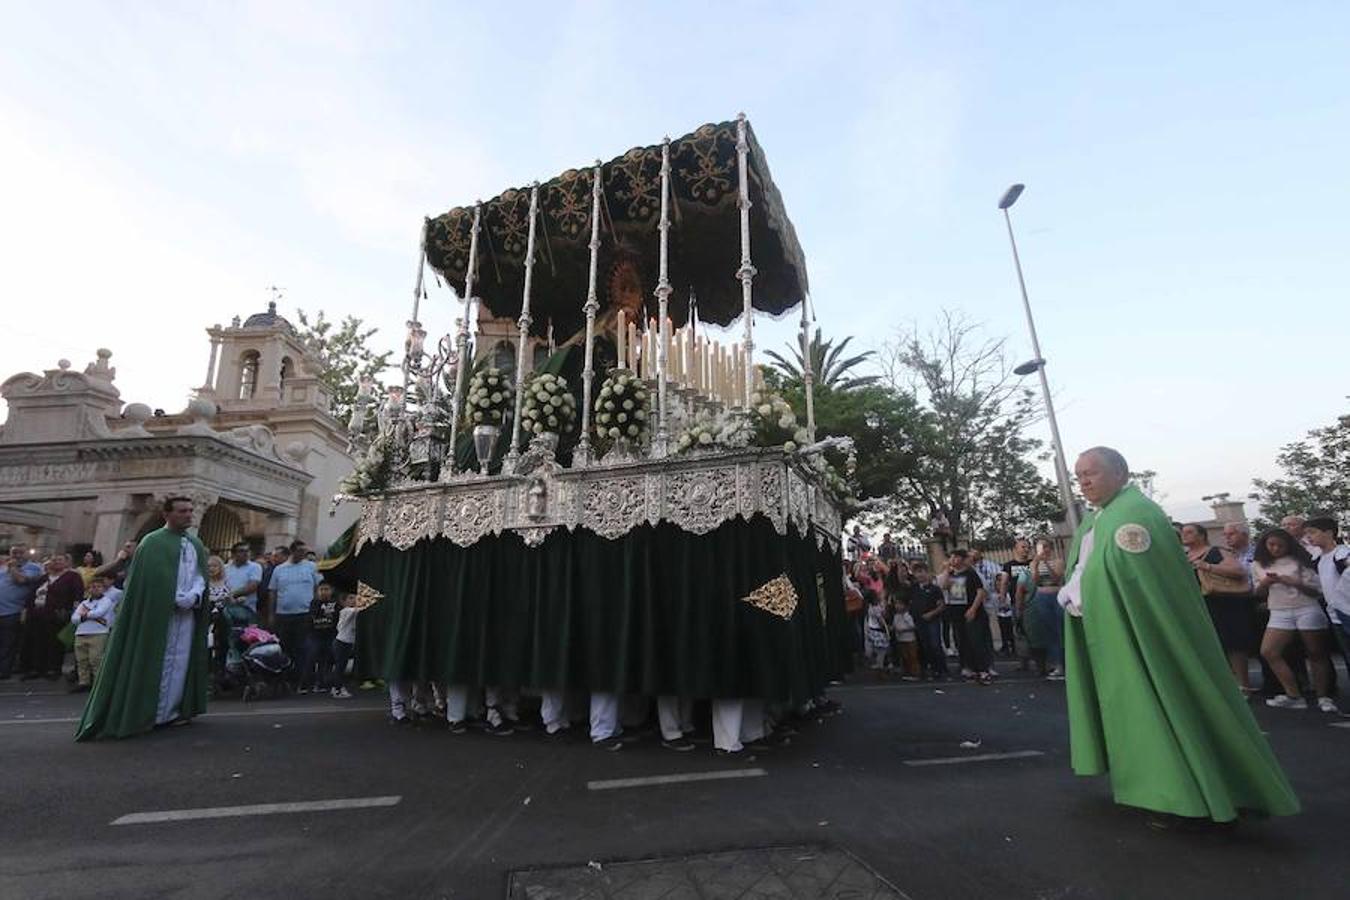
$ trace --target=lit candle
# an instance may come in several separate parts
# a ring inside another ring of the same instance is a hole
[[[626,332],[625,327],[626,315],[624,309],[619,309],[617,317],[616,344],[617,348],[617,366],[624,369],[626,360],[625,351],[625,340]]]

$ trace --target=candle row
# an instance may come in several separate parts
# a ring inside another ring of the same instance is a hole
[[[665,357],[667,384],[674,388],[686,388],[728,406],[748,406],[745,394],[747,359],[739,343],[728,346],[696,333],[688,326],[673,329],[667,319]],[[621,310],[618,314],[616,334],[619,367],[634,370],[643,380],[656,381],[662,338],[657,320],[650,318],[642,332]],[[755,379],[756,390],[764,381],[756,366]]]

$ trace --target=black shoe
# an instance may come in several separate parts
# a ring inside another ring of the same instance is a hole
[[[514,733],[515,730],[507,720],[504,720],[495,726],[490,723],[486,723],[483,729],[485,733],[495,736],[508,736]]]
[[[663,748],[677,752],[687,752],[695,749],[695,745],[693,742],[681,737],[674,740],[664,739],[660,742]]]
[[[504,719],[504,723],[510,726],[514,731],[523,732],[528,732],[532,730],[532,724],[518,719]]]
[[[467,724],[462,720],[457,721],[447,721],[447,730],[452,734],[463,734],[467,732],[468,728]]]
[[[398,716],[390,714],[387,718],[387,723],[391,725],[408,725],[412,723],[411,719],[408,715]]]
[[[594,746],[600,749],[610,752],[621,750],[624,745],[622,738],[616,737],[612,737],[599,741],[593,742]]]
[[[545,739],[551,742],[560,742],[566,739],[570,736],[570,727],[565,727],[552,731],[548,731],[547,728],[543,729],[543,735]]]

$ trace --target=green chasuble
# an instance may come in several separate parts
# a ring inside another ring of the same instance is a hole
[[[1092,549],[1081,573],[1081,617],[1065,615],[1065,643],[1072,768],[1079,776],[1108,773],[1116,802],[1181,816],[1231,821],[1244,809],[1279,815],[1297,814],[1300,805],[1231,674],[1190,565],[1165,513],[1134,486],[1128,484],[1098,512],[1087,517],[1073,537],[1066,568],[1073,573],[1084,534],[1092,528]]]
[[[204,579],[207,551],[195,535],[162,528],[143,538],[135,552],[104,656],[76,734],[76,740],[130,736],[150,730],[155,724],[169,624],[174,612],[181,542],[186,537],[196,550],[198,566]],[[180,717],[189,718],[205,711],[209,676],[206,642],[209,613],[205,599],[195,612],[186,680],[179,710]]]

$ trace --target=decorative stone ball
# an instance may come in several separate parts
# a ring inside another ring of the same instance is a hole
[[[208,399],[200,397],[196,397],[189,400],[187,406],[187,412],[193,419],[208,418],[212,418],[217,414],[218,410],[217,404]]]
[[[142,424],[147,421],[152,417],[153,413],[151,409],[147,404],[141,403],[130,403],[124,409],[122,413],[123,418],[135,424]]]

